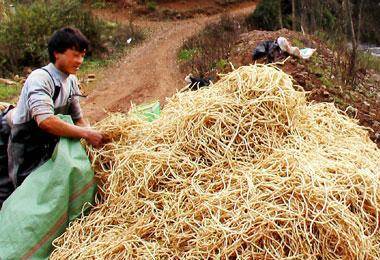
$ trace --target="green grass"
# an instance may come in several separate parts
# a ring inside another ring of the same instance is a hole
[[[311,73],[322,75],[319,78],[323,85],[324,85],[328,88],[334,88],[334,84],[333,80],[329,77],[330,73],[325,69],[322,68],[324,67],[321,67],[322,62],[321,57],[317,55],[313,55],[310,60],[309,69]]]
[[[180,50],[180,51],[178,55],[179,60],[182,61],[187,61],[191,60],[196,53],[197,51],[197,49],[184,49]]]
[[[126,55],[128,51],[132,49],[136,43],[140,43],[140,42],[144,41],[148,34],[147,32],[143,31],[141,31],[141,35],[138,35],[139,38],[133,37],[134,38],[132,44],[128,46],[123,45],[119,44],[114,51],[103,58],[99,58],[87,57],[84,60],[83,64],[82,64],[77,76],[80,77],[84,76],[89,73],[93,73],[108,66],[108,65],[112,64],[116,62]],[[117,26],[116,22],[115,24],[114,24],[110,22],[107,22],[109,26]]]
[[[84,61],[78,73],[79,78],[80,77],[86,74],[91,73],[95,71],[105,67],[110,64],[113,60],[113,59],[108,58],[106,59],[88,59]]]
[[[147,1],[147,6],[148,10],[153,11],[155,11],[157,8],[157,3],[154,1],[149,1],[148,3]]]
[[[336,96],[334,98],[334,102],[339,108],[344,109],[349,105],[349,104],[342,99]]]
[[[90,58],[86,59],[85,60],[82,65],[76,76],[81,80],[82,79],[86,79],[88,74],[93,74],[97,75],[97,74],[108,66],[118,61],[122,55],[127,50],[124,50],[126,49],[118,51],[118,52],[111,55],[104,59],[100,59],[98,58],[94,59]],[[84,83],[86,84],[81,84],[81,90],[85,92],[83,93],[88,93],[92,92],[95,86],[95,84],[89,83]]]
[[[294,38],[291,42],[292,46],[295,46],[300,48],[304,48],[305,46],[305,44],[300,40],[296,38]]]
[[[20,94],[22,87],[22,85],[21,84],[13,85],[7,85],[0,83],[0,101],[3,102],[11,102]]]
[[[123,55],[124,51],[120,51],[116,54],[113,54],[105,59],[95,59],[89,58],[85,60],[80,69],[77,75],[79,79],[80,78],[85,77],[87,74],[94,73],[106,67],[119,59]],[[16,97],[20,94],[22,88],[22,84],[12,85],[11,86],[0,83],[0,102],[10,102],[14,101]]]
[[[216,68],[221,69],[223,69],[227,67],[229,63],[228,64],[228,60],[222,59],[221,59],[217,61],[216,64]]]
[[[107,3],[106,1],[98,0],[94,0],[96,1],[92,1],[91,6],[92,8],[97,9],[103,9],[111,6],[111,3]]]
[[[376,72],[380,72],[380,58],[378,57],[372,56],[371,54],[367,53],[359,52],[358,59],[359,67],[363,67],[368,69],[372,69],[376,71]]]

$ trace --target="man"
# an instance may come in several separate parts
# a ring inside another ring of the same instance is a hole
[[[77,29],[66,27],[55,32],[48,43],[49,58],[51,63],[44,67],[33,71],[27,79],[22,90],[17,106],[4,116],[10,128],[10,134],[8,146],[8,176],[4,176],[6,171],[1,168],[0,179],[0,209],[3,202],[23,181],[34,169],[49,159],[60,136],[72,138],[84,138],[90,144],[96,147],[102,144],[103,138],[101,133],[90,128],[88,124],[84,119],[79,102],[80,93],[75,75],[83,61],[89,43],[85,36]],[[75,126],[67,123],[56,116],[58,114],[71,115]]]

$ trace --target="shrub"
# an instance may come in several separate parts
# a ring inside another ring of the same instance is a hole
[[[35,67],[41,66],[48,61],[47,42],[54,31],[65,26],[72,26],[81,30],[91,43],[91,49],[87,52],[89,56],[100,56],[100,54],[106,53],[121,41],[126,40],[128,34],[135,33],[133,28],[122,27],[116,24],[111,25],[93,16],[90,11],[84,8],[80,0],[54,0],[48,1],[38,0],[28,4],[18,4],[16,7],[16,15],[11,15],[0,23],[0,75],[19,72],[24,66]],[[140,39],[142,36],[136,33],[136,38]]]
[[[87,11],[83,10],[79,1],[71,0],[66,0],[62,1],[52,1],[49,5],[43,1],[37,1],[29,5],[24,5],[20,4],[16,6],[16,15],[9,16],[0,26],[0,59],[3,66],[3,70],[14,72],[21,66],[38,66],[48,60],[47,47],[48,40],[54,31],[64,26],[73,26],[78,28],[90,39],[92,46],[92,50],[97,50],[102,51],[100,32],[103,30],[103,25],[97,20]],[[90,50],[90,56],[92,51]]]
[[[184,42],[183,46],[179,53],[179,57],[183,62],[181,66],[183,70],[190,71],[195,74],[212,76],[212,77],[216,76],[216,73],[224,70],[227,66],[229,53],[232,47],[238,39],[241,32],[241,28],[238,21],[233,19],[229,16],[223,15],[218,23],[207,25],[201,33]]]
[[[251,27],[258,28],[266,30],[276,30],[280,28],[279,22],[279,18],[280,1],[278,0],[263,0],[258,4],[254,12],[249,15],[246,19],[246,23]]]
[[[0,100],[3,102],[12,102],[15,97],[18,96],[19,93],[22,87],[21,84],[13,85],[11,85],[11,86],[0,83]]]
[[[197,51],[196,49],[183,49],[181,50],[180,51],[178,57],[181,61],[187,61],[192,59],[193,58]]]
[[[377,57],[373,56],[369,53],[361,52],[359,52],[358,59],[358,66],[359,68],[372,69],[376,71],[378,73],[380,73],[380,59]]]
[[[148,10],[153,11],[155,11],[157,8],[157,3],[154,1],[149,1],[148,0],[147,5]]]
[[[217,61],[216,64],[216,68],[220,69],[221,70],[225,69],[228,65],[228,61],[224,59],[221,59]]]

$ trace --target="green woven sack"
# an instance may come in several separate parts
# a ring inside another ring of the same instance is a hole
[[[69,223],[81,214],[82,210],[86,209],[93,202],[96,189],[93,172],[87,155],[79,140],[61,138],[55,149],[51,159],[46,162],[30,174],[21,185],[4,203],[0,213],[0,259],[47,259],[52,251],[52,241],[64,232]],[[69,116],[60,117],[68,122],[72,122]]]
[[[133,115],[137,116],[149,122],[151,122],[158,118],[160,115],[160,105],[159,101],[154,102],[140,105],[133,108],[131,112],[132,114]]]

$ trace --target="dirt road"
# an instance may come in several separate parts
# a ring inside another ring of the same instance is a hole
[[[162,105],[166,98],[174,94],[176,90],[185,86],[185,84],[177,62],[177,53],[184,40],[199,32],[208,23],[217,21],[221,15],[215,15],[213,16],[196,18],[188,20],[173,21],[165,22],[154,22],[138,21],[137,25],[142,24],[149,27],[152,32],[149,38],[140,45],[136,47],[128,54],[118,62],[104,70],[95,84],[94,91],[82,102],[82,106],[87,118],[92,122],[97,121],[104,117],[107,111],[113,112],[120,111],[125,112],[129,110],[131,103],[138,104],[159,99]],[[247,14],[253,11],[256,5],[253,0],[230,11],[230,15],[238,15]]]

